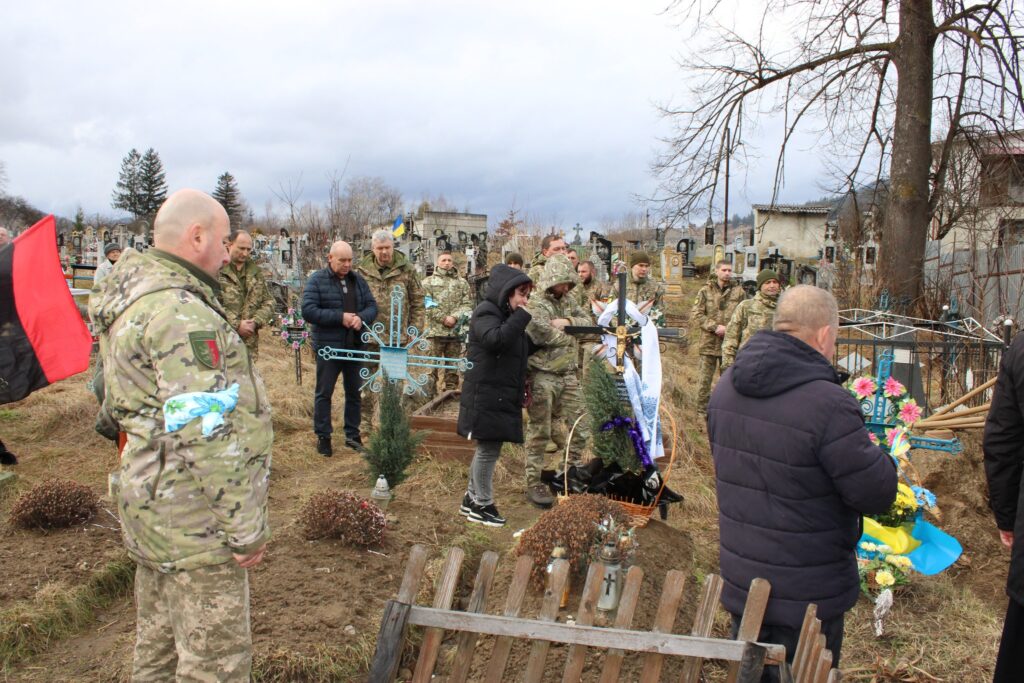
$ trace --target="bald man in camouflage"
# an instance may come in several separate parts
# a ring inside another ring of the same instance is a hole
[[[128,248],[121,259],[118,278],[106,278],[91,294],[89,309],[99,336],[105,384],[104,408],[127,437],[120,464],[117,504],[127,552],[137,564],[135,583],[137,621],[132,681],[249,681],[252,659],[247,570],[262,561],[269,536],[267,500],[273,433],[265,388],[244,344],[217,299],[218,271],[227,261],[228,216],[217,201],[197,190],[181,190],[168,197],[154,220],[154,248],[142,253]],[[184,393],[222,391],[238,384],[238,404],[206,435],[197,418],[168,433],[163,410],[168,399],[185,400]]]

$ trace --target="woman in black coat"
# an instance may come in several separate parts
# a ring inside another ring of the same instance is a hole
[[[498,527],[505,524],[494,503],[492,485],[493,472],[504,442],[523,443],[522,408],[528,360],[532,347],[525,330],[532,316],[524,308],[532,288],[532,280],[520,270],[499,264],[492,269],[485,298],[474,310],[470,323],[466,357],[474,364],[465,374],[460,403],[458,434],[477,441],[476,451],[470,466],[468,487],[459,511],[472,522]]]

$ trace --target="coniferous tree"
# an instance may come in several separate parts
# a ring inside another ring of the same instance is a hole
[[[232,229],[237,229],[241,227],[242,217],[242,205],[240,193],[235,179],[229,172],[225,172],[218,178],[216,188],[211,195],[223,206],[229,217]]]
[[[128,211],[135,219],[144,215],[140,184],[140,169],[142,158],[136,149],[132,148],[128,154],[122,161],[119,177],[113,193],[112,208]]]
[[[166,180],[164,168],[158,154],[153,148],[149,148],[142,157],[139,166],[139,183],[140,205],[143,210],[142,216],[153,217],[166,199],[168,186]]]
[[[73,226],[73,230],[80,232],[84,232],[86,226],[84,210],[79,206],[75,214]]]
[[[378,430],[371,435],[365,456],[369,467],[372,481],[383,474],[391,487],[397,486],[405,479],[406,469],[413,459],[416,450],[427,434],[420,432],[412,433],[408,416],[401,406],[401,385],[384,377],[380,400],[380,424]]]

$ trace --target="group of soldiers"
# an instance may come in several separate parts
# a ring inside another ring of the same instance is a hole
[[[778,274],[770,269],[761,270],[756,278],[757,291],[753,298],[747,300],[745,290],[732,277],[732,264],[726,260],[720,260],[715,265],[714,274],[698,293],[691,312],[691,322],[700,329],[699,358],[698,412],[705,417],[715,372],[722,372],[734,362],[738,350],[759,330],[771,329],[781,286]]]

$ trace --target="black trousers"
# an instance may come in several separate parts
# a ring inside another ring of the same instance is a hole
[[[764,624],[761,629],[758,638],[758,642],[780,644],[786,648],[786,660],[791,664],[799,641],[800,629],[779,625]],[[835,618],[822,622],[822,633],[826,638],[826,648],[832,652],[833,658],[832,668],[839,668],[844,626],[844,613]],[[760,683],[780,683],[779,667],[773,666],[765,666]],[[737,615],[732,615],[732,638],[737,638],[741,617]]]
[[[1010,597],[998,653],[993,681],[997,683],[1018,683],[1024,680],[1024,607]]]
[[[316,381],[314,397],[314,431],[319,436],[330,436],[333,431],[331,415],[332,411],[332,398],[339,375],[343,377],[343,386],[345,395],[344,418],[344,431],[347,439],[360,441],[360,428],[361,400],[360,391],[361,379],[359,375],[362,363],[352,361],[332,360],[325,360],[316,355]]]

